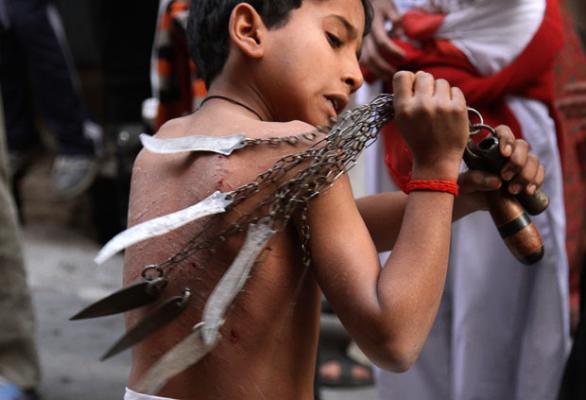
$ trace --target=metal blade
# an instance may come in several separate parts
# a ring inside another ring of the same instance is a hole
[[[208,197],[196,204],[179,211],[147,221],[143,223],[136,225],[122,232],[109,241],[100,251],[94,260],[98,265],[104,262],[119,251],[139,242],[147,239],[165,234],[180,227],[196,220],[207,216],[225,212],[226,207],[234,201],[229,198],[229,194],[217,191]]]
[[[246,137],[242,134],[230,136],[208,136],[196,135],[183,137],[162,139],[153,137],[145,134],[141,134],[140,139],[144,147],[148,150],[155,153],[170,154],[184,152],[214,152],[228,156],[235,150],[245,147]]]
[[[222,325],[226,311],[244,285],[249,276],[252,267],[255,261],[267,243],[276,232],[265,222],[262,221],[257,224],[251,224],[248,230],[246,238],[241,250],[210,296],[204,309],[203,316],[204,327],[202,333],[204,341],[209,344],[216,342],[219,334],[219,327]]]
[[[153,395],[157,393],[171,378],[198,362],[216,346],[217,341],[207,344],[203,341],[201,333],[204,323],[200,323],[193,328],[193,332],[178,344],[162,356],[146,373],[142,378],[136,387],[136,391],[146,394]]]
[[[159,329],[165,326],[179,316],[186,308],[188,301],[191,296],[191,292],[187,289],[182,296],[176,296],[169,299],[160,305],[148,315],[140,321],[114,344],[101,358],[101,362],[135,345]]]
[[[152,280],[145,280],[131,285],[111,294],[108,296],[88,306],[69,319],[76,320],[94,318],[121,313],[150,304],[159,299],[161,293],[167,282],[167,278],[156,278]]]

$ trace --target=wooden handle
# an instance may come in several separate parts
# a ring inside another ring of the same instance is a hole
[[[524,209],[531,215],[537,215],[542,213],[549,205],[549,198],[543,190],[539,189],[532,195],[530,195],[525,192],[522,192],[514,196],[520,202]]]
[[[530,265],[542,260],[544,253],[543,241],[540,234],[527,213],[514,196],[502,191],[493,191],[486,194],[489,205],[489,210],[494,222],[500,234],[508,248],[517,259],[524,264]]]

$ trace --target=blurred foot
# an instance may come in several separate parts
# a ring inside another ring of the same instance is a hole
[[[98,166],[94,156],[86,155],[67,156],[61,155],[56,158],[53,165],[52,177],[57,197],[64,200],[73,198],[85,192],[92,184],[97,174]]]

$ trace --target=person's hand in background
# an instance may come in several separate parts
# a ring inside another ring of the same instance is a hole
[[[360,63],[367,68],[370,75],[376,78],[383,79],[390,79],[397,70],[389,61],[393,59],[400,59],[404,57],[404,51],[389,38],[400,26],[400,21],[401,17],[393,0],[372,0],[374,15],[371,32],[364,41]]]

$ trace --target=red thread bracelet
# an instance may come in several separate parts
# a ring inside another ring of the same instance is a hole
[[[457,197],[459,193],[459,187],[456,181],[448,180],[411,180],[406,186],[404,192],[408,194],[414,191],[433,191],[444,192],[449,193]]]

